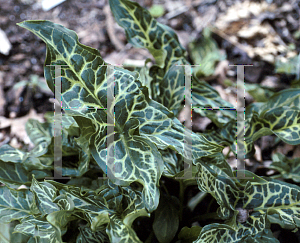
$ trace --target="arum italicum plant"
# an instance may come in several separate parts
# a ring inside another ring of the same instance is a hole
[[[65,242],[118,242],[141,242],[141,237],[148,238],[145,242],[279,242],[270,231],[271,224],[278,224],[283,228],[296,232],[300,226],[300,187],[280,180],[257,176],[249,171],[244,171],[249,180],[236,178],[222,151],[225,146],[230,146],[235,151],[236,112],[232,110],[220,110],[219,114],[200,107],[234,107],[223,99],[213,88],[192,74],[192,104],[194,111],[208,117],[217,126],[217,130],[200,133],[191,132],[192,149],[188,151],[185,146],[185,128],[176,117],[183,106],[185,81],[183,65],[187,65],[186,52],[180,44],[174,31],[168,27],[159,23],[144,9],[136,3],[126,0],[110,0],[109,4],[116,20],[125,30],[128,41],[135,47],[148,49],[157,63],[136,72],[114,67],[114,154],[115,178],[98,179],[111,169],[107,163],[108,148],[107,119],[107,66],[97,50],[80,44],[75,32],[49,21],[39,20],[25,21],[17,25],[27,29],[42,39],[48,45],[44,69],[45,78],[50,89],[54,92],[55,73],[53,66],[61,65],[61,98],[64,107],[89,107],[89,109],[66,109],[62,121],[62,153],[63,159],[62,176],[72,178],[64,183],[43,179],[53,176],[54,155],[53,112],[45,115],[47,122],[43,123],[30,119],[26,125],[26,130],[35,147],[30,151],[23,151],[4,144],[0,149],[0,180],[5,186],[0,187],[0,220],[4,228],[14,221],[14,233],[7,237],[1,235],[3,242]],[[294,145],[300,144],[300,89],[292,88],[275,93],[267,102],[255,103],[246,108],[246,127],[245,144],[246,158],[250,158],[255,152],[253,143],[260,137],[273,134],[286,143]],[[219,222],[200,226],[180,225],[184,190],[189,185],[197,185],[200,191],[211,195],[219,205],[216,215]],[[273,168],[281,172],[284,178],[294,178],[289,173],[299,176],[299,163],[285,159],[283,155],[276,155]],[[139,217],[149,217],[155,215],[150,235],[145,237],[132,223]],[[180,182],[180,198],[169,195],[160,181],[164,177]],[[192,178],[178,179],[184,175],[184,159],[192,159]],[[26,185],[28,189],[17,189],[22,185]],[[290,163],[291,169],[284,163]]]

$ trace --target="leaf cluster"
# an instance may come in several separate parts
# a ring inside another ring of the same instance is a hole
[[[184,48],[180,45],[176,33],[167,26],[157,22],[149,12],[136,3],[128,0],[110,0],[109,4],[116,20],[125,30],[128,41],[135,47],[148,49],[157,63],[149,67],[145,65],[139,72],[115,67],[113,73],[109,72],[109,64],[103,60],[98,50],[80,44],[76,33],[60,25],[44,20],[25,21],[17,25],[27,29],[42,39],[47,44],[47,53],[44,70],[47,83],[50,89],[55,93],[55,72],[53,66],[61,65],[61,101],[65,111],[62,121],[62,151],[63,165],[61,169],[62,176],[72,178],[66,183],[42,179],[52,176],[54,164],[54,135],[53,114],[46,114],[47,122],[43,123],[30,119],[26,125],[26,130],[35,147],[30,151],[22,151],[5,144],[0,149],[0,180],[5,186],[0,187],[0,223],[17,222],[10,242],[142,242],[139,237],[144,232],[137,232],[133,224],[136,219],[154,216],[151,232],[146,242],[156,241],[163,242],[279,242],[271,233],[271,224],[278,224],[283,228],[295,231],[300,227],[300,187],[280,180],[260,177],[248,171],[244,171],[251,180],[237,179],[222,152],[226,145],[235,151],[237,133],[236,116],[236,111],[227,108],[216,112],[211,108],[218,107],[229,108],[234,106],[222,99],[217,91],[196,74],[209,75],[201,68],[192,72],[192,95],[189,99],[195,112],[210,119],[218,129],[198,133],[190,132],[191,147],[185,143],[185,128],[176,117],[183,107],[185,71],[181,65],[189,65]],[[300,144],[300,88],[292,88],[275,93],[268,91],[268,99],[254,103],[246,108],[245,119],[245,138],[244,145],[247,159],[255,153],[254,142],[262,136],[274,134],[285,143],[295,145]],[[215,199],[219,206],[215,215],[220,222],[193,227],[181,225],[184,190],[190,185],[197,185],[203,196],[209,194]],[[280,172],[284,178],[299,181],[299,159],[292,160],[276,154],[272,167]],[[179,198],[170,195],[162,182],[163,177],[180,184]],[[108,91],[113,77],[114,110],[109,110]],[[182,179],[187,160],[192,171],[192,177]],[[210,48],[217,49],[206,34],[203,44],[208,43]],[[98,178],[113,172],[114,178]],[[113,165],[106,163],[111,156],[115,159]],[[223,57],[213,55],[213,63]],[[107,143],[113,134],[114,138],[113,144]],[[112,135],[109,131],[110,126],[115,127]],[[26,185],[28,189],[18,189],[22,185]],[[207,60],[195,55],[196,60]]]

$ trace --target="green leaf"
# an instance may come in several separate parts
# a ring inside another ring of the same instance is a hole
[[[142,241],[140,241],[135,232],[132,228],[122,223],[122,222],[117,216],[113,215],[111,218],[111,220],[106,232],[109,236],[110,240],[110,242],[115,243],[119,243],[117,242],[124,243],[129,243],[133,242],[134,243],[142,243]]]
[[[252,96],[256,102],[267,102],[268,100],[274,93],[270,88],[262,86],[258,84],[246,84],[245,82],[245,91],[249,93]]]
[[[300,61],[299,56],[294,56],[296,57],[289,58],[285,63],[277,59],[275,65],[275,72],[278,73],[296,74],[300,72],[299,71],[298,66]]]
[[[42,215],[49,214],[56,211],[59,211],[60,209],[53,201],[54,199],[57,195],[57,189],[53,186],[50,184],[46,182],[38,182],[34,177],[30,188],[36,197],[37,205]]]
[[[28,173],[21,164],[17,163],[14,163],[4,162],[0,160],[0,181],[10,188],[14,188],[15,189],[22,185],[26,185],[30,184],[30,179],[31,181],[30,175],[28,175]]]
[[[279,153],[275,153],[272,157],[272,163],[269,167],[274,169],[280,172],[283,178],[287,179],[291,179],[298,183],[300,182],[300,158],[290,159],[289,159],[285,156],[284,155]]]
[[[177,36],[171,28],[156,21],[147,10],[141,7],[138,3],[127,0],[110,0],[109,2],[111,10],[118,24],[125,29],[127,39],[133,46],[148,49],[155,59],[159,67],[164,68],[164,70],[168,70],[172,63],[180,59],[184,56],[185,52],[184,48],[180,44]]]
[[[178,239],[182,241],[182,242],[189,243],[193,243],[198,237],[201,231],[202,227],[198,226],[193,226],[190,228],[189,228],[186,226],[182,228],[178,235]]]
[[[77,219],[75,216],[72,216],[73,212],[72,211],[64,210],[59,210],[61,211],[56,211],[49,214],[48,214],[46,218],[48,222],[52,225],[56,227],[56,231],[58,231],[61,236],[62,232],[66,232],[67,228],[67,224],[71,221]]]
[[[226,55],[221,55],[220,51],[215,40],[210,36],[210,31],[207,27],[203,31],[203,37],[200,39],[196,41],[189,43],[189,47],[192,59],[194,64],[201,65],[194,68],[196,69],[194,70],[196,77],[207,76],[213,75],[215,70],[215,66],[216,62],[226,59]]]
[[[35,204],[33,199],[33,195],[30,191],[26,190],[22,190],[18,191],[2,186],[0,188],[0,222],[3,223],[8,223],[14,220],[19,220],[21,219],[37,213],[38,211]]]
[[[29,236],[31,236],[31,240],[27,241],[29,242],[48,243],[63,243],[61,236],[58,230],[52,225],[48,222],[44,220],[40,219],[36,219],[31,216],[31,217],[27,218],[15,227],[14,232],[25,234]]]
[[[184,98],[184,67],[175,65],[183,65],[182,61],[175,62],[168,70],[164,76],[162,81],[161,81],[159,86],[160,92],[161,95],[157,97],[157,101],[166,107],[171,111],[173,112],[175,116],[177,116],[179,112],[182,105],[183,104],[181,104]]]
[[[26,123],[25,128],[28,135],[30,139],[36,147],[38,144],[46,142],[48,144],[50,144],[53,136],[52,128],[52,124],[48,123],[41,123],[38,121],[33,119],[29,119]]]
[[[159,206],[155,212],[155,216],[153,224],[153,229],[156,236],[159,241],[163,243],[167,243],[171,242],[173,238],[174,238],[179,226],[179,201],[176,197],[170,196],[161,195]]]
[[[1,153],[0,159],[5,162],[21,163],[24,159],[26,156],[26,152],[24,152],[15,148],[14,148],[7,144],[4,144],[0,149],[0,155]]]
[[[95,232],[92,231],[89,227],[85,227],[81,226],[80,228],[79,226],[80,233],[77,238],[76,241],[76,243],[85,243],[94,242],[109,243],[109,239],[108,236],[105,231],[105,227],[103,230],[99,230]]]
[[[220,127],[225,124],[232,120],[236,121],[236,111],[234,110],[234,106],[230,103],[222,99],[217,91],[210,86],[207,82],[200,80],[193,76],[192,83],[192,107],[194,111],[202,116],[205,116],[212,120],[218,127]],[[216,110],[211,110],[208,108],[217,108],[220,115],[217,114]],[[221,108],[232,108],[230,109],[223,109]]]
[[[181,180],[183,184],[184,188],[185,187],[193,185],[197,185],[197,182],[195,178],[198,172],[197,167],[193,165],[192,166],[192,177],[190,178],[182,179],[178,179],[176,180]],[[174,179],[178,178],[177,177],[181,178],[182,176],[183,178],[186,172],[184,171],[186,170],[181,170],[181,171],[173,176]]]
[[[133,46],[140,48],[147,48],[154,58],[157,65],[152,66],[149,71],[149,75],[151,78],[151,95],[152,99],[157,100],[161,94],[160,89],[161,83],[163,79],[167,79],[167,77],[164,78],[165,74],[174,63],[180,60],[184,63],[187,63],[185,56],[185,49],[180,44],[177,35],[171,28],[156,21],[147,10],[143,8],[137,3],[127,0],[110,0],[109,2],[111,10],[117,22],[125,31],[127,39]]]

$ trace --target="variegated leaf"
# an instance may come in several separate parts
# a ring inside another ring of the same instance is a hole
[[[19,191],[7,188],[8,187],[1,186],[0,189],[0,222],[3,223],[8,223],[14,220],[19,220],[38,213],[39,212],[34,201],[32,192],[31,192],[27,190],[21,190]]]
[[[88,227],[79,227],[80,233],[77,238],[76,243],[85,243],[94,242],[109,243],[109,239],[108,236],[105,231],[105,227],[104,226],[103,230],[99,230],[95,232],[94,232]]]
[[[63,189],[74,203],[74,210],[80,210],[85,216],[85,220],[89,222],[93,231],[100,230],[107,223],[107,233],[112,242],[116,242],[121,239],[126,240],[123,242],[140,242],[134,231],[131,227],[132,222],[139,216],[150,216],[147,212],[142,197],[142,193],[133,191],[130,187],[123,188],[112,184],[108,181],[104,182],[102,186],[96,192],[90,189],[81,190],[80,188],[66,185],[51,181],[48,182],[54,185],[59,189]],[[79,215],[77,212],[75,215]]]
[[[134,230],[123,223],[121,219],[119,219],[116,215],[112,215],[111,218],[111,219],[106,231],[110,239],[110,242],[113,243],[138,243],[142,243],[138,237],[137,236]]]
[[[53,185],[56,189],[60,190],[64,190],[67,197],[71,199],[74,205],[74,209],[79,210],[83,214],[86,221],[90,223],[92,230],[97,230],[97,227],[109,222],[109,215],[114,211],[109,209],[107,204],[105,198],[95,194],[95,191],[88,189],[81,189],[77,187],[63,184],[53,181],[47,181],[48,183]],[[77,213],[78,217],[81,215]],[[114,192],[111,193],[115,196]]]
[[[300,89],[293,88],[295,89],[287,89],[276,93],[265,103],[256,103],[249,106],[246,110],[245,144],[246,158],[251,157],[255,152],[253,142],[262,136],[276,134],[280,139],[289,144],[295,145],[300,144]]]
[[[163,175],[167,177],[172,177],[179,173],[184,169],[183,165],[183,161],[182,156],[179,155],[174,151],[170,149],[165,149],[167,150],[160,150],[160,152],[164,160],[164,170]]]
[[[174,31],[168,26],[158,23],[151,15],[148,11],[135,2],[127,0],[110,0],[109,3],[114,16],[119,25],[125,29],[127,40],[133,45],[137,47],[147,48],[155,59],[159,67],[164,69],[164,71],[168,70],[173,63],[184,57],[185,51],[183,47],[179,44],[178,38]]]
[[[205,116],[212,120],[216,125],[220,127],[225,124],[231,120],[236,121],[236,111],[234,110],[234,106],[230,103],[222,99],[217,91],[210,86],[206,81],[199,80],[194,76],[192,78],[192,104],[193,110],[202,116]],[[216,109],[218,110],[210,110],[210,108]],[[226,108],[228,109],[221,109]]]
[[[30,239],[28,242],[47,243],[63,243],[62,238],[61,240],[61,235],[57,229],[47,221],[41,219],[37,219],[31,216],[31,217],[25,219],[21,221],[22,222],[15,227],[14,232],[19,233],[25,234],[32,237]]]
[[[73,117],[64,114],[62,117],[62,141],[61,139],[62,147],[63,164],[62,171],[63,176],[77,177],[81,176],[89,170],[89,165],[91,157],[91,154],[88,147],[88,141],[85,140],[83,135],[80,132],[79,126],[76,122]],[[54,139],[52,138],[51,143],[48,147],[48,152],[44,156],[39,158],[40,160],[47,159],[51,159],[51,165],[53,164],[54,148]],[[51,132],[50,131],[51,137],[53,137],[52,131],[54,127],[54,119],[53,115],[47,114],[45,116],[48,122],[47,124],[50,128]],[[73,155],[78,155],[79,157],[78,161],[74,162],[75,161],[68,161],[65,157]]]
[[[4,144],[4,145],[0,147],[0,159],[5,162],[21,163],[26,157],[26,152],[24,152],[15,148],[14,148],[7,144]]]
[[[176,118],[177,117],[181,107],[182,107],[182,102],[184,99],[184,92],[185,88],[184,77],[184,67],[178,65],[183,65],[183,62],[180,60],[172,65],[167,71],[159,85],[160,94],[157,98],[156,101],[157,101],[162,104],[175,114]]]
[[[149,71],[150,77],[153,79],[151,85],[151,98],[168,107],[176,116],[184,97],[184,68],[174,65],[188,65],[185,55],[185,50],[179,43],[177,35],[167,26],[160,24],[152,17],[148,11],[144,9],[138,4],[134,2],[126,0],[110,0],[109,3],[114,16],[119,25],[125,29],[126,34],[128,41],[136,47],[140,47],[147,48],[154,57],[158,65],[152,66]],[[203,92],[199,90],[194,90],[195,84],[193,90],[193,106],[199,106],[206,107],[207,104],[199,103],[200,96],[203,96]],[[218,94],[213,97],[205,96],[206,98],[221,102],[223,104],[214,105],[211,107],[218,107],[233,106],[227,102],[227,104]],[[205,88],[210,90],[210,93],[216,92],[208,85],[201,87],[201,89]],[[212,45],[211,48],[216,49],[215,44],[210,38],[208,42]],[[231,111],[222,111],[227,115],[235,116]],[[217,54],[216,59],[211,59],[218,60],[222,57]],[[205,65],[213,63],[206,60]],[[205,111],[213,117],[213,113]],[[197,111],[203,113],[203,111],[199,110]]]
[[[284,228],[292,230],[300,227],[300,187],[295,185],[291,184],[278,180],[271,179],[266,177],[265,179],[268,183],[253,185],[248,184],[245,188],[245,196],[247,197],[241,198],[237,203],[237,207],[242,206],[243,208],[252,209],[254,210],[253,215],[250,216],[250,221],[255,219],[259,214],[267,214],[269,219],[271,223],[276,223],[280,224],[282,228]]]
[[[274,133],[283,141],[289,144],[295,145],[300,144],[300,108],[294,107],[282,106],[284,107],[269,108],[271,109],[265,110],[259,114],[254,112],[251,119],[249,123],[246,123],[245,145],[246,147],[246,158],[254,154],[254,147],[253,142],[262,136],[270,135]]]
[[[158,100],[160,95],[164,95],[161,91],[162,87],[169,85],[167,83],[172,81],[166,73],[173,64],[179,60],[183,63],[187,64],[185,56],[185,50],[179,43],[177,35],[171,28],[156,21],[147,10],[141,7],[138,3],[127,0],[110,0],[109,2],[111,10],[118,24],[125,29],[127,39],[133,46],[141,48],[147,48],[154,58],[157,64],[152,66],[149,71],[149,75],[152,80],[150,82],[152,99]],[[177,79],[175,82],[175,86],[183,81]],[[164,97],[164,102],[172,102],[172,100],[167,100],[167,96]]]
[[[264,243],[268,242],[273,243],[280,243],[273,235],[270,229],[267,228],[260,231],[255,230],[251,231],[249,229],[242,227],[237,231],[225,224],[210,224],[203,227],[197,240],[194,241],[194,243],[212,243],[227,242],[238,243],[242,242],[249,243]]]
[[[202,162],[197,163],[199,173],[197,176],[202,178],[197,180],[199,189],[203,191],[208,192],[215,198],[220,206],[217,211],[220,218],[225,219],[226,225],[222,225],[216,224],[205,226],[201,232],[197,242],[207,242],[211,241],[213,237],[217,242],[222,241],[239,242],[243,240],[255,238],[260,242],[257,237],[263,237],[263,235],[259,236],[264,229],[269,229],[268,220],[272,223],[276,223],[281,225],[281,227],[293,230],[300,226],[300,187],[287,183],[267,178],[261,178],[252,173],[249,174],[253,179],[242,180],[238,181],[230,178],[225,174],[218,174]]]
[[[30,179],[31,181],[30,175],[28,175],[28,171],[26,171],[22,164],[18,163],[14,163],[4,162],[0,160],[0,182],[4,183],[8,187],[16,189],[22,185],[26,185],[30,184]]]
[[[46,182],[41,182],[39,183],[34,177],[30,188],[31,190],[34,194],[35,195],[38,207],[42,215],[49,214],[53,212],[58,211],[60,210],[59,206],[55,203],[53,201],[54,199],[57,195],[57,189],[53,186],[50,184]]]
[[[277,154],[273,154],[272,159],[273,163],[268,167],[274,169],[280,172],[282,177],[286,179],[291,179],[298,183],[300,182],[300,158],[298,158],[290,159],[283,155],[284,154],[276,153]]]

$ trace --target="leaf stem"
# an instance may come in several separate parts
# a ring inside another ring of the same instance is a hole
[[[170,195],[164,183],[162,181],[161,185],[164,189],[168,196],[170,196]]]
[[[212,198],[209,203],[206,211],[208,213],[214,200],[214,198]]]
[[[182,179],[180,181],[179,179],[180,187],[179,197],[180,203],[180,209],[179,213],[180,221],[182,221],[183,205],[184,198],[184,194],[185,186]]]
[[[229,146],[229,151],[227,153],[225,157],[226,161],[229,157],[229,155],[231,151],[231,148]]]
[[[277,174],[269,177],[273,179],[279,178],[282,178],[282,175],[281,174]]]

